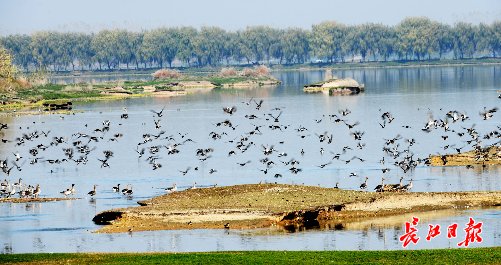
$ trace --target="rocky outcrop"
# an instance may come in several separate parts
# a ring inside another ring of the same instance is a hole
[[[358,94],[364,91],[364,84],[359,84],[356,80],[349,78],[340,79],[334,78],[336,79],[330,79],[326,81],[308,85],[305,85],[303,91],[311,93],[316,93],[318,92],[327,93],[330,95],[349,95]]]

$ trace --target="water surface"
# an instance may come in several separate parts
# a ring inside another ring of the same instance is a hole
[[[351,77],[365,84],[366,92],[356,96],[331,97],[321,94],[304,94],[301,86],[324,79],[324,71],[284,72],[274,74],[284,83],[277,87],[242,90],[220,90],[174,98],[146,98],[75,105],[76,115],[0,116],[0,122],[9,124],[9,130],[2,130],[2,138],[11,140],[34,131],[51,131],[48,138],[41,137],[22,146],[12,142],[1,145],[0,158],[16,159],[12,153],[22,153],[22,171],[13,170],[6,178],[12,181],[22,178],[25,183],[41,185],[43,197],[62,196],[59,192],[76,183],[78,201],[0,205],[0,244],[4,245],[4,252],[48,252],[121,251],[193,251],[275,249],[400,249],[397,234],[402,232],[403,224],[390,227],[338,231],[328,230],[310,231],[291,234],[252,236],[243,231],[169,231],[108,235],[90,233],[97,228],[91,221],[94,215],[103,210],[137,205],[137,201],[163,194],[164,188],[175,183],[182,189],[193,186],[231,185],[247,183],[271,182],[326,186],[357,190],[367,175],[370,190],[381,182],[382,168],[391,168],[385,175],[386,183],[396,183],[404,176],[404,184],[414,179],[413,191],[447,191],[500,190],[500,166],[477,167],[468,170],[463,167],[428,167],[420,164],[415,170],[405,173],[391,163],[395,160],[388,157],[384,166],[379,163],[384,155],[382,148],[386,140],[401,135],[399,150],[405,149],[405,139],[415,138],[416,142],[410,149],[415,159],[438,153],[453,153],[452,149],[444,150],[444,146],[464,147],[467,139],[441,129],[426,133],[420,130],[431,115],[436,119],[443,119],[448,111],[457,110],[470,116],[466,122],[451,124],[451,129],[459,132],[474,125],[480,136],[497,129],[501,121],[499,113],[485,122],[478,113],[485,108],[500,106],[496,91],[501,88],[501,66],[470,66],[393,69],[364,69],[336,71],[338,77]],[[62,136],[68,141],[39,153],[41,160],[64,158],[63,148],[71,148],[78,132],[102,138],[88,144],[93,149],[86,165],[69,162],[58,164],[43,162],[31,165],[29,150],[39,144],[50,145],[53,136]],[[453,220],[465,225],[470,215],[485,223],[485,240],[481,246],[499,246],[499,209],[474,211],[433,219],[445,225]],[[183,142],[189,138],[193,140],[179,147],[180,153],[168,156],[165,148],[157,155],[162,167],[156,170],[145,160],[149,152],[139,159],[135,151],[144,133],[157,134],[162,130],[176,139],[149,142],[139,148]],[[353,112],[345,117],[348,123],[361,123],[352,130],[364,131],[364,149],[358,149],[346,125],[329,121],[328,115],[347,108]],[[251,136],[253,145],[244,153],[228,157],[228,153],[235,149],[236,141],[257,126],[261,126],[262,135]],[[264,174],[265,166],[258,161],[264,157],[261,145],[273,145],[277,151],[268,157],[277,163]],[[133,186],[134,196],[129,199],[110,190],[118,183]],[[211,158],[204,162],[198,160],[194,152],[199,148],[215,148]],[[280,161],[288,161],[293,158],[300,160],[301,173],[293,174]],[[380,114],[390,111],[396,119],[383,129],[380,125]],[[418,248],[455,246],[447,240],[438,240],[427,244],[418,244]],[[110,167],[100,168],[104,150],[112,150],[115,154],[109,160]],[[333,134],[333,144],[320,143],[317,135],[327,131]],[[154,120],[158,120],[150,110],[160,111],[165,105],[165,110],[160,122],[161,129],[155,129]],[[269,113],[276,117],[281,111],[280,123],[282,130],[272,130],[267,126],[275,124]],[[334,153],[341,153],[344,146],[352,148],[324,168],[317,167],[331,161]],[[106,120],[110,120],[110,131],[106,133],[94,132]],[[237,111],[232,117],[222,112],[222,106],[237,106]],[[86,195],[95,183],[99,185],[97,197],[92,200]],[[236,130],[214,125],[230,118]],[[210,139],[211,131],[228,133],[218,140]],[[256,111],[253,99],[263,101],[262,109]],[[366,161],[344,162],[355,155]],[[497,139],[481,139],[484,145],[495,143]],[[116,132],[124,135],[116,141],[109,141]],[[130,119],[119,119],[125,107]],[[255,114],[260,119],[248,120],[243,116]],[[301,134],[294,130],[302,126],[309,129]],[[237,164],[251,160],[243,168]],[[277,157],[280,152],[288,153],[286,157]],[[217,173],[209,174],[209,169],[216,169]],[[186,175],[179,173],[191,167]],[[442,135],[450,136],[444,142]]]

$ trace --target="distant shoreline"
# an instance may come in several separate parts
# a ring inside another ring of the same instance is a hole
[[[191,75],[176,78],[158,79],[146,81],[123,81],[119,80],[115,81],[96,83],[80,83],[58,84],[50,83],[43,85],[19,89],[10,94],[0,94],[1,98],[0,105],[0,112],[9,110],[16,115],[21,114],[34,114],[67,112],[72,110],[72,107],[61,109],[56,109],[47,108],[46,105],[68,104],[68,103],[116,100],[121,100],[130,98],[147,97],[170,97],[181,96],[193,93],[202,93],[215,89],[248,89],[256,87],[273,86],[282,83],[272,76],[229,76],[225,77],[216,75],[198,76]]]
[[[383,62],[344,63],[324,64],[313,63],[305,64],[281,65],[271,65],[271,71],[275,73],[298,71],[326,71],[368,69],[388,69],[411,68],[448,67],[481,66],[494,66],[501,65],[501,58],[486,58],[482,59],[456,60],[403,61],[399,62],[395,61]],[[0,111],[13,110],[17,110],[27,108],[35,109],[40,107],[42,102],[62,101],[88,102],[93,101],[112,100],[150,96],[154,93],[135,93],[127,92],[130,94],[120,93],[109,93],[98,95],[95,93],[100,93],[104,91],[95,90],[82,92],[78,91],[71,92],[67,95],[51,95],[50,99],[41,97],[34,93],[26,99],[15,102],[4,101],[9,104],[0,104]],[[155,69],[150,69],[146,70],[82,71],[51,73],[50,79],[89,77],[110,77],[118,75],[150,76]],[[210,81],[214,78],[210,76],[219,72],[222,67],[213,67],[193,68],[175,68],[183,73],[198,77],[194,79],[197,81]],[[248,80],[230,79],[222,81],[218,80],[216,86],[222,86],[236,88],[243,86],[249,86],[244,84]],[[90,85],[97,86],[103,86],[103,84],[94,84],[90,83],[80,84],[69,83],[65,85],[59,85],[53,83],[43,86],[47,88],[54,87],[54,91],[47,90],[47,93],[59,93],[62,87],[71,85],[75,86]],[[172,86],[173,91],[169,91],[157,93],[160,96],[178,96],[180,89]],[[125,81],[131,83],[139,83],[136,85],[146,85],[154,81]],[[120,82],[120,80],[105,82],[110,84]],[[246,66],[240,66],[235,69],[242,69]],[[208,75],[209,77],[202,77],[202,75]],[[31,94],[31,92],[27,92],[24,94]],[[172,81],[166,80],[167,83]],[[0,94],[0,96],[7,96]]]
[[[327,69],[340,70],[365,69],[381,69],[404,68],[417,68],[440,67],[451,67],[474,66],[490,66],[501,65],[501,59],[493,59],[491,58],[484,61],[482,59],[476,60],[443,60],[417,61],[395,62],[397,61],[379,62],[372,62],[352,63],[350,62],[330,64],[307,64],[286,66],[282,68],[278,69],[276,67],[272,67],[272,71],[278,71],[313,70],[323,70]]]
[[[484,66],[501,65],[501,58],[486,58],[482,59],[445,60],[402,61],[390,61],[362,62],[316,63],[294,64],[289,65],[283,64],[276,64],[270,65],[263,63],[271,68],[272,72],[311,70],[337,69],[344,70],[356,69],[403,68],[450,67],[473,66]],[[130,69],[94,71],[83,70],[60,72],[52,72],[52,78],[103,77],[119,75],[149,75],[159,68],[151,68],[142,70]],[[203,74],[218,72],[221,68],[229,66],[223,65],[219,67],[172,67],[184,73]],[[237,66],[230,66],[238,69],[248,67],[250,65],[241,65]],[[80,74],[74,75],[75,72]]]

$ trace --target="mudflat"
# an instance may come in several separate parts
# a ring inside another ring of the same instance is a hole
[[[179,229],[198,229],[223,228],[242,229],[261,228],[273,226],[302,226],[312,222],[320,225],[324,222],[341,221],[346,222],[368,218],[443,209],[459,209],[471,207],[486,207],[501,206],[501,191],[483,192],[374,192],[347,190],[309,186],[277,184],[248,184],[232,186],[204,188],[175,192],[138,202],[141,206],[104,211],[95,216],[93,220],[98,224],[108,224],[97,231],[103,233]]]

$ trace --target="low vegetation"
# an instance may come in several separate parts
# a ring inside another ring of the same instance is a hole
[[[151,75],[153,76],[155,80],[160,79],[176,79],[181,77],[181,73],[179,71],[171,69],[161,69],[156,71]]]
[[[184,74],[179,71],[170,69],[162,69],[157,71],[152,74],[154,80],[146,81],[119,81],[93,84],[87,83],[71,84],[67,85],[46,83],[42,78],[34,78],[23,87],[17,87],[11,86],[8,93],[4,91],[1,95],[2,103],[0,106],[0,110],[4,109],[24,107],[39,107],[44,103],[50,103],[54,101],[86,101],[119,99],[123,98],[147,96],[175,96],[184,95],[192,89],[198,88],[203,89],[208,89],[237,86],[243,88],[267,85],[275,85],[281,82],[270,75],[270,70],[264,66],[250,68],[244,68],[240,71],[226,71],[220,71],[224,74],[211,73],[207,74]]]
[[[0,93],[3,95],[12,93],[29,85],[24,79],[18,77],[17,72],[18,74],[17,68],[13,64],[13,59],[11,55],[7,50],[0,46]]]
[[[491,248],[451,249],[419,250],[387,251],[249,251],[227,252],[191,253],[139,253],[135,254],[129,253],[109,254],[72,254],[66,253],[44,254],[22,254],[0,255],[0,263],[5,264],[132,264],[417,264],[421,265],[426,264],[480,264],[484,265],[493,264],[498,264],[501,259],[501,246]]]

